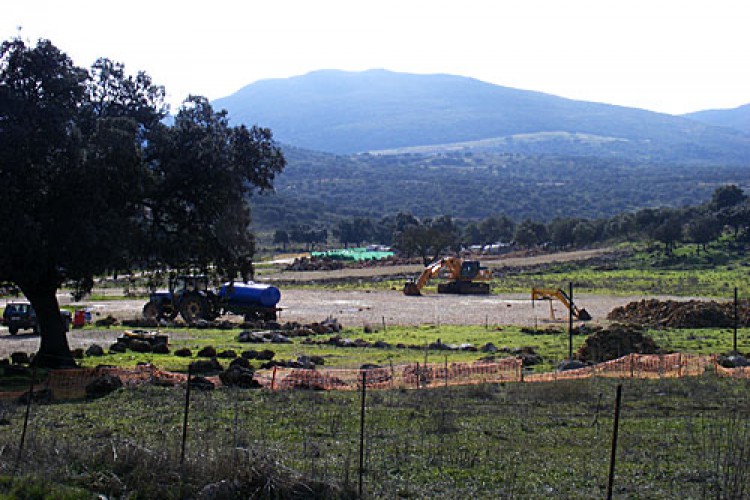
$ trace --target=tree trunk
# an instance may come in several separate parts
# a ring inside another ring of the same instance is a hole
[[[68,368],[77,366],[70,351],[63,320],[61,316],[56,295],[56,288],[44,286],[20,286],[36,312],[41,340],[39,350],[34,359],[34,364],[39,367],[48,368]]]

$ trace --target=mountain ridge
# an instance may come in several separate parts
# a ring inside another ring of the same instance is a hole
[[[702,162],[706,161],[742,163],[750,162],[750,136],[734,130],[715,126],[687,117],[669,115],[641,109],[564,98],[540,92],[503,87],[472,78],[445,74],[419,75],[378,69],[356,72],[321,70],[290,78],[263,80],[246,86],[229,96],[214,101],[214,106],[227,109],[233,123],[256,124],[271,128],[277,141],[302,148],[344,154],[404,148],[434,146],[504,138],[495,147],[498,152],[520,152],[536,154],[579,154],[593,156],[616,156],[647,161]],[[544,133],[568,133],[569,140],[560,135],[544,140],[521,144],[507,138]],[[580,136],[594,136],[611,139],[607,142],[598,141],[590,147],[580,141]]]

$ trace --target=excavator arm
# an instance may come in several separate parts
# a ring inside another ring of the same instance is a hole
[[[491,281],[492,275],[490,271],[480,266],[478,261],[465,261],[460,258],[450,256],[434,262],[425,268],[417,279],[406,283],[403,290],[404,295],[416,296],[421,295],[421,290],[430,279],[445,271],[450,283],[438,285],[438,293],[489,294],[489,283],[477,283],[477,281]]]
[[[430,279],[438,275],[440,271],[447,267],[451,270],[451,274],[456,274],[453,270],[457,262],[459,271],[460,271],[460,260],[454,257],[446,257],[432,263],[425,268],[417,279],[407,282],[404,287],[403,292],[406,295],[416,296],[421,295],[421,291]]]
[[[550,314],[552,319],[554,319],[554,311],[551,302],[553,299],[558,300],[570,311],[572,305],[572,313],[575,318],[581,321],[587,321],[592,319],[591,315],[586,310],[582,308],[579,309],[575,304],[571,304],[570,297],[561,289],[532,288],[532,307],[535,300],[550,300]]]

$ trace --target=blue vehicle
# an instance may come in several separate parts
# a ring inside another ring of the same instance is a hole
[[[143,316],[147,319],[174,319],[180,314],[187,324],[192,324],[199,320],[211,321],[224,314],[234,314],[243,315],[246,320],[277,320],[277,314],[281,309],[276,306],[281,298],[278,288],[268,285],[252,283],[226,283],[218,290],[210,289],[207,276],[177,276],[169,281],[169,289],[152,293],[149,302],[143,307]]]

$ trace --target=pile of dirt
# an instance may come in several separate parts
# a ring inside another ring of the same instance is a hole
[[[697,300],[680,301],[670,300],[662,301],[655,299],[635,301],[623,306],[615,308],[608,314],[607,319],[614,321],[661,328],[728,328],[734,326],[734,304],[730,302],[703,301]],[[740,302],[738,308],[738,327],[750,327],[750,303],[746,300]]]
[[[606,329],[596,328],[594,333],[589,335],[577,353],[576,358],[581,361],[597,363],[619,358],[632,353],[643,354],[656,354],[661,350],[651,337],[647,336],[642,329],[630,326],[614,325]]]

